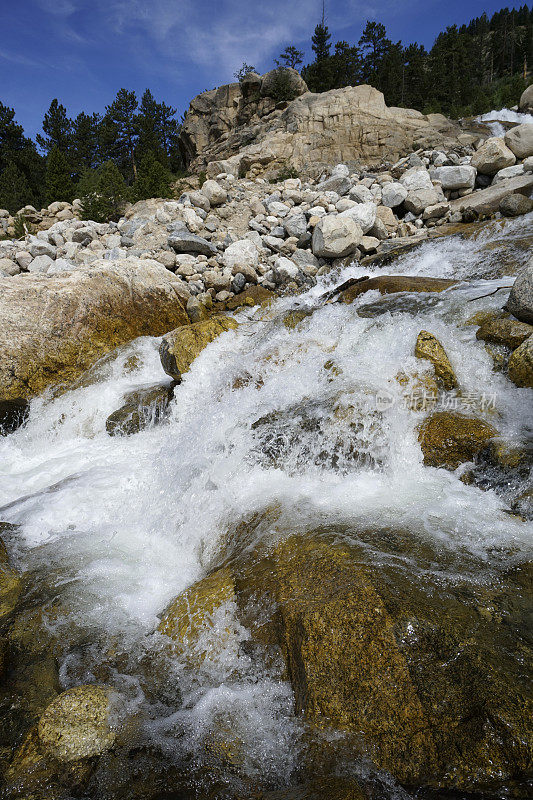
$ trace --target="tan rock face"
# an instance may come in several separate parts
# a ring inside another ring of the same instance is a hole
[[[50,386],[68,386],[98,359],[118,346],[142,335],[160,336],[167,331],[189,322],[184,300],[177,285],[175,276],[159,264],[150,260],[126,259],[113,262],[99,261],[88,269],[52,277],[36,275],[17,276],[4,282],[0,303],[1,326],[0,331],[0,400],[34,397]]]
[[[425,116],[415,110],[386,107],[382,93],[367,85],[338,89],[318,94],[302,93],[282,112],[276,109],[272,99],[263,97],[248,103],[237,83],[198,96],[192,102],[184,124],[180,140],[185,159],[195,171],[208,166],[208,174],[213,176],[222,171],[245,174],[250,170],[276,169],[288,163],[303,171],[333,163],[378,159],[394,160],[412,150],[414,144],[431,147],[444,144],[461,131],[440,115]],[[269,114],[268,125],[261,125],[262,116]]]
[[[452,470],[456,469],[460,464],[472,460],[497,432],[494,428],[482,420],[451,412],[435,412],[428,417],[421,426],[419,434],[419,440],[424,457],[424,462],[427,466],[442,467]]]
[[[160,355],[163,368],[165,372],[176,380],[180,382],[182,373],[187,372],[194,360],[204,348],[223,332],[237,328],[238,324],[231,317],[212,317],[187,326],[187,328],[181,327],[171,332],[164,337],[160,347]]]
[[[458,382],[455,373],[444,348],[437,338],[427,331],[421,331],[417,338],[415,349],[415,357],[428,360],[433,364],[435,370],[435,374],[442,384],[444,388],[450,390],[458,386]]]

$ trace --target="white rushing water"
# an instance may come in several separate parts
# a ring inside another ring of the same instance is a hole
[[[169,421],[131,436],[108,436],[105,421],[131,390],[168,380],[159,364],[158,339],[142,338],[104,359],[86,375],[82,386],[53,399],[35,399],[27,426],[0,440],[0,518],[22,526],[9,543],[19,566],[34,571],[52,599],[69,609],[70,618],[101,634],[98,649],[114,645],[141,658],[144,648],[154,647],[153,632],[168,602],[214,564],[227,531],[246,514],[279,506],[278,531],[302,530],[321,524],[347,526],[354,532],[389,526],[405,527],[444,552],[460,553],[482,565],[510,562],[530,552],[532,526],[506,513],[506,502],[494,493],[463,484],[458,473],[424,467],[416,430],[425,412],[407,409],[396,374],[431,373],[412,353],[419,330],[428,329],[441,340],[455,367],[463,397],[448,396],[449,405],[492,421],[507,439],[520,442],[533,434],[533,391],[516,387],[493,368],[492,360],[471,325],[459,325],[477,311],[503,305],[507,290],[479,300],[474,299],[509,284],[496,243],[503,240],[519,262],[527,257],[512,241],[532,218],[498,225],[472,240],[435,240],[383,267],[351,267],[340,276],[399,273],[475,279],[442,294],[419,297],[418,314],[393,309],[372,317],[359,316],[355,309],[385,298],[368,292],[353,305],[325,304],[291,330],[282,324],[283,312],[295,306],[294,298],[280,299],[272,309],[240,312],[241,328],[224,334],[201,353],[176,389]],[[180,663],[168,667],[169,685],[179,681],[183,705],[174,704],[170,687],[164,712],[152,714],[152,734],[165,739],[181,731],[181,747],[192,752],[212,728],[212,720],[230,713],[246,742],[249,771],[280,774],[292,770],[298,726],[291,716],[291,694],[287,685],[252,660],[239,645],[248,636],[227,606],[214,630],[233,631],[203,664],[192,682],[185,684]],[[65,685],[93,678],[92,666],[74,651],[65,657],[61,674]],[[145,703],[141,683],[130,670],[127,677],[115,677],[129,688],[132,707]],[[328,281],[297,299],[297,304],[313,304]]]
[[[493,110],[478,117],[478,121],[483,122],[487,124],[493,136],[503,137],[508,127],[501,123],[511,123],[516,124],[533,123],[533,116],[528,113],[521,113],[506,108],[498,110]]]

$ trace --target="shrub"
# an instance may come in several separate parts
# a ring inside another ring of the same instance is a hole
[[[136,201],[155,197],[168,198],[173,194],[171,189],[172,175],[156,158],[153,153],[149,152],[143,158],[140,163],[137,176],[133,184],[132,191],[132,200]]]
[[[296,88],[293,83],[292,73],[286,67],[278,67],[275,71],[268,90],[268,94],[277,102],[289,102],[295,99],[298,93]]]
[[[89,170],[85,172],[78,185],[78,189],[82,206],[81,213],[81,218],[85,220],[93,220],[97,222],[106,222],[112,220],[116,221],[119,217],[125,202],[129,199],[129,193],[123,177],[114,162],[108,161],[96,170]]]

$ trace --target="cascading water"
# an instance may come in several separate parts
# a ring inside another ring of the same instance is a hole
[[[509,126],[506,128],[504,123],[512,123],[512,125],[517,125],[527,123],[531,124],[532,120],[532,115],[528,113],[522,113],[504,108],[497,111],[495,110],[488,112],[478,117],[478,121],[486,123],[490,130],[493,136],[503,137]]]
[[[401,527],[415,532],[421,546],[431,545],[449,579],[480,581],[483,575],[527,559],[531,554],[531,525],[509,514],[504,495],[463,484],[459,473],[424,467],[416,430],[427,411],[408,408],[396,375],[431,374],[431,367],[413,356],[417,333],[427,329],[441,340],[456,370],[462,395],[447,398],[494,423],[506,439],[521,444],[533,435],[532,390],[516,388],[503,374],[494,371],[492,359],[466,320],[478,311],[502,306],[509,284],[501,246],[518,267],[527,261],[524,233],[531,218],[496,224],[474,237],[434,240],[384,266],[353,266],[297,298],[283,298],[267,309],[240,311],[240,329],[223,334],[201,353],[176,389],[168,421],[131,436],[108,436],[104,422],[131,390],[167,380],[160,365],[157,339],[140,339],[99,362],[74,389],[59,396],[34,399],[28,424],[0,441],[0,518],[20,526],[6,541],[18,567],[31,576],[26,613],[45,604],[44,626],[62,642],[60,677],[63,688],[92,680],[112,683],[123,695],[139,741],[157,743],[171,764],[198,760],[215,725],[229,716],[242,744],[245,773],[282,785],[290,781],[298,763],[302,726],[292,709],[292,693],[278,666],[261,664],[243,644],[250,638],[229,601],[218,613],[202,647],[208,654],[191,676],[180,657],[169,657],[156,630],[160,615],[173,597],[204,575],[223,557],[227,532],[245,516],[277,507],[276,535],[323,525],[349,531],[352,538],[374,528]],[[367,293],[351,305],[319,303],[321,292],[350,276],[396,274],[455,277],[466,282],[437,295],[402,298]],[[293,325],[284,324],[285,315],[296,307],[314,311]],[[388,558],[378,544],[364,539],[372,563]],[[408,556],[412,570],[417,570],[417,552]],[[391,786],[387,796],[402,795]]]

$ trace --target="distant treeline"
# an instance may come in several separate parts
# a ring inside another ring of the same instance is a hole
[[[68,117],[66,108],[56,99],[52,101],[35,142],[25,136],[23,128],[16,122],[14,110],[0,103],[0,207],[14,213],[28,203],[39,208],[56,200],[71,200],[82,195],[92,199],[91,214],[103,217],[126,197],[133,200],[151,196],[169,196],[171,182],[184,168],[178,146],[180,125],[176,109],[156,100],[148,89],[139,101],[135,93],[122,88],[103,114],[81,112],[74,120]],[[388,105],[410,107],[425,112],[441,112],[453,118],[479,114],[495,108],[515,105],[528,82],[527,75],[533,64],[533,7],[524,6],[517,10],[501,9],[490,18],[485,14],[460,27],[452,26],[439,35],[430,51],[415,43],[407,46],[390,40],[383,25],[374,21],[368,21],[357,44],[339,41],[332,47],[330,32],[324,18],[316,27],[312,39],[314,61],[301,69],[302,75],[314,93],[366,82],[383,91]],[[281,55],[277,65],[301,68],[304,53],[291,44]],[[108,197],[105,208],[97,209],[98,197]],[[244,64],[239,76],[252,68]]]
[[[97,195],[103,184],[114,186],[117,201],[127,196],[132,199],[169,194],[171,180],[183,169],[177,142],[180,128],[175,108],[155,100],[150,90],[145,91],[140,102],[133,91],[120,89],[112,103],[106,107],[104,115],[80,113],[75,119],[70,119],[64,106],[55,98],[44,116],[41,134],[37,135],[35,143],[24,135],[24,130],[15,120],[15,111],[0,103],[0,207],[14,213],[28,203],[38,208],[57,200],[70,201],[75,197]]]
[[[524,6],[517,10],[505,8],[497,12],[490,18],[485,14],[460,27],[453,25],[438,35],[430,51],[415,43],[405,46],[389,39],[384,25],[375,21],[368,21],[357,44],[339,40],[332,49],[330,30],[323,19],[317,26],[311,41],[316,60],[302,68],[302,74],[312,92],[319,92],[367,82],[382,91],[388,105],[414,108],[426,113],[441,112],[453,118],[478,114],[504,105],[515,105],[527,83],[526,76],[533,66],[533,7]],[[294,57],[301,65],[303,54],[290,46],[281,57],[284,63],[294,67]]]

